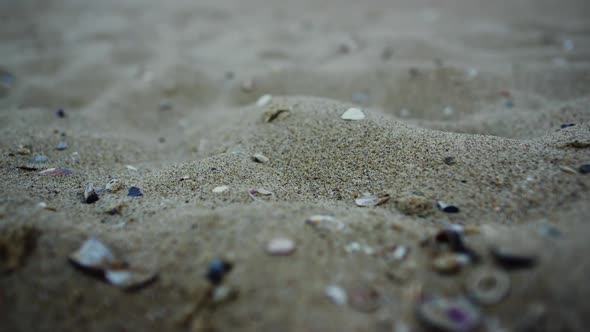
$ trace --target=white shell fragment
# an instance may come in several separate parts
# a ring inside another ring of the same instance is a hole
[[[114,252],[102,242],[95,237],[91,237],[84,242],[80,248],[69,256],[69,260],[76,266],[89,272],[100,273],[104,279],[113,285],[125,289],[130,289],[146,285],[157,278],[157,274],[154,270],[142,267],[131,265],[116,256]]]
[[[336,231],[341,231],[345,229],[345,224],[340,221],[335,218],[335,217],[327,215],[313,215],[308,218],[305,221],[306,224],[317,228],[321,230]]]
[[[138,168],[135,167],[131,165],[125,165],[126,168],[131,171],[138,171]]]
[[[362,207],[371,207],[380,205],[386,202],[390,199],[390,196],[387,194],[379,196],[373,195],[363,195],[356,198],[355,201],[356,205]]]
[[[84,201],[89,204],[91,204],[99,200],[99,197],[95,190],[94,186],[90,182],[86,182],[83,197],[84,195]]]
[[[257,200],[256,196],[259,195],[265,196],[269,196],[273,194],[271,191],[261,188],[257,188],[259,189],[249,189],[247,192],[250,198],[254,200]]]
[[[271,255],[285,256],[293,253],[296,249],[295,242],[289,238],[279,237],[280,238],[275,238],[268,242],[266,246],[266,251]]]
[[[123,184],[118,178],[113,178],[106,184],[104,189],[111,192],[115,192],[123,188],[124,185]]]
[[[269,162],[269,158],[259,153],[255,154],[252,157],[253,160],[260,163],[267,163]]]
[[[345,120],[353,120],[351,121],[361,120],[365,118],[365,115],[362,110],[361,110],[357,108],[349,108],[347,111],[342,114],[341,118]]]
[[[335,285],[330,285],[325,288],[324,292],[325,294],[334,304],[342,306],[342,305],[346,305],[348,299],[346,290],[339,286]]]
[[[261,107],[263,107],[267,105],[271,102],[272,98],[272,95],[266,94],[257,99],[256,106]]]
[[[219,187],[215,187],[212,191],[214,193],[222,193],[228,190],[229,187],[227,186],[217,186]]]

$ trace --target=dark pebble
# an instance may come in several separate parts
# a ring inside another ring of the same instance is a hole
[[[516,254],[511,253],[505,250],[497,248],[491,248],[490,252],[496,264],[506,269],[522,269],[531,268],[537,264],[537,260],[535,257]]]
[[[569,123],[567,124],[563,124],[559,127],[562,129],[574,126],[577,124],[573,123]]]
[[[128,196],[135,197],[143,196],[143,194],[140,189],[141,188],[135,187],[130,187],[128,191]]]
[[[64,110],[63,109],[59,109],[56,111],[56,115],[60,118],[65,118],[66,116],[66,114]]]
[[[455,157],[449,156],[450,157],[445,157],[444,159],[444,163],[448,165],[452,165],[456,163]]]
[[[579,172],[582,174],[586,174],[590,173],[590,164],[584,164],[579,167]]]
[[[206,277],[212,284],[216,285],[220,284],[223,280],[226,274],[230,272],[234,265],[228,262],[216,259],[212,261],[209,265],[208,271]]]

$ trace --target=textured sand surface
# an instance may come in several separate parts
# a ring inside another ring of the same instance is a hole
[[[479,307],[484,317],[478,331],[585,331],[590,325],[590,243],[590,176],[577,170],[590,160],[590,5],[586,0],[550,1],[231,1],[75,1],[5,1],[0,4],[0,64],[2,83],[0,100],[0,331],[429,331],[414,312],[424,294],[462,295],[471,272],[484,268],[496,269],[488,251],[493,245],[538,257],[537,266],[510,273],[511,293],[499,304]],[[66,259],[89,235],[95,235],[124,255],[158,268],[158,281],[134,292],[123,291],[74,268]],[[419,242],[454,223],[478,229],[464,239],[483,259],[450,277],[432,270],[432,256]],[[235,264],[225,283],[239,294],[233,301],[197,308],[209,289],[204,275],[211,259],[226,259]],[[323,294],[327,285],[375,290],[379,307],[371,312],[333,303]],[[102,188],[113,176],[125,183],[121,191],[102,194],[94,205],[82,201],[85,181]],[[296,241],[296,251],[288,256],[271,256],[264,250],[268,240],[284,236]],[[304,221],[314,214],[335,216],[346,229],[319,232]],[[392,196],[386,203],[375,207],[358,207],[353,199],[360,193]],[[405,262],[392,262],[380,253],[395,245],[409,247]],[[417,196],[428,205],[420,214],[406,214],[402,204]],[[347,122],[340,117],[350,107],[361,108],[366,118]],[[46,175],[38,172],[55,166],[74,170],[71,175]],[[437,200],[456,205],[461,211],[452,215],[436,208]],[[268,189],[273,195],[249,197],[249,189]],[[141,187],[143,197],[126,197],[129,186]],[[274,95],[268,104],[258,107],[255,102],[264,94]],[[34,164],[29,161],[37,153],[49,157],[46,163]],[[264,121],[268,113],[289,109],[271,122]],[[264,164],[251,159],[256,152],[270,158]],[[56,150],[59,141],[68,142],[68,149]],[[222,193],[212,192],[218,186],[229,187]],[[356,241],[362,250],[350,250]],[[66,117],[55,115],[61,107]]]

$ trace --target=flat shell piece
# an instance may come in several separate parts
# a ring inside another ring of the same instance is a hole
[[[278,237],[280,238],[275,238],[269,241],[266,246],[266,250],[270,255],[279,256],[283,256],[290,255],[296,250],[296,246],[294,241],[288,238],[282,237]]]
[[[269,158],[259,153],[255,154],[252,157],[253,160],[260,163],[267,163],[269,162]]]
[[[313,215],[306,219],[305,223],[312,226],[323,230],[336,231],[341,231],[345,229],[345,224],[340,221],[335,218],[335,217],[327,215]]]
[[[77,265],[85,268],[94,269],[105,269],[117,265],[123,265],[122,261],[117,258],[111,249],[95,237],[91,237],[85,241],[80,248],[69,256],[70,260]]]
[[[140,188],[133,186],[128,189],[128,195],[126,196],[134,197],[138,197],[143,196],[143,193],[142,193]]]
[[[499,270],[483,269],[473,272],[468,278],[465,287],[470,296],[479,303],[486,305],[490,305],[498,303],[504,299],[508,294],[510,290],[510,279],[507,273]]]
[[[46,169],[39,172],[39,174],[46,175],[68,175],[73,173],[73,171],[69,169],[65,168],[48,168],[50,169]]]
[[[474,331],[480,325],[481,319],[481,315],[478,309],[466,299],[462,298],[448,298],[435,295],[428,296],[418,304],[417,311],[418,318],[425,324],[433,328],[451,332],[465,332]]]
[[[347,303],[348,296],[346,292],[346,290],[339,286],[335,285],[330,285],[325,288],[324,293],[334,304],[339,305],[346,305]]]
[[[345,120],[354,121],[361,120],[365,118],[365,115],[361,109],[355,108],[349,108],[347,111],[342,114],[341,118]]]
[[[212,192],[215,193],[222,193],[228,190],[230,188],[227,186],[220,186],[213,188]]]
[[[123,188],[123,183],[117,178],[113,178],[106,184],[104,189],[111,192],[116,192]]]
[[[121,288],[128,289],[140,287],[146,285],[151,282],[154,281],[157,275],[154,271],[134,269],[129,269],[125,270],[105,270],[105,279],[111,284]]]
[[[256,106],[261,107],[263,107],[267,105],[271,102],[272,98],[272,95],[266,94],[267,95],[263,95],[257,100],[256,105]]]
[[[386,194],[384,195],[379,196],[373,195],[363,195],[356,198],[355,201],[356,205],[362,207],[371,207],[380,205],[386,202],[390,199],[390,195]]]

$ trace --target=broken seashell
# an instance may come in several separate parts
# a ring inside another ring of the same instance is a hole
[[[481,315],[478,309],[467,300],[461,297],[457,298],[447,298],[435,295],[427,296],[418,304],[417,313],[418,318],[425,324],[432,328],[453,332],[467,332],[475,330],[480,325],[481,319]]]
[[[389,194],[385,194],[380,196],[370,195],[366,195],[360,196],[355,199],[355,202],[358,206],[363,207],[371,207],[380,205],[386,202],[390,199],[390,195]]]
[[[270,109],[265,112],[264,113],[264,121],[268,123],[273,121],[279,118],[280,117],[285,117],[289,115],[291,111],[291,109],[287,107],[271,107]]]
[[[334,304],[339,305],[346,305],[347,303],[347,294],[345,290],[341,287],[336,285],[330,285],[325,288],[324,293]]]
[[[361,110],[357,108],[349,108],[347,111],[342,114],[341,118],[345,120],[353,120],[351,121],[361,120],[365,118],[365,115],[362,110]]]
[[[268,94],[265,94],[258,99],[256,103],[256,106],[261,107],[263,107],[267,105],[271,102],[272,98],[272,95]]]
[[[269,158],[259,153],[255,154],[252,157],[253,160],[260,163],[267,163],[269,162]]]
[[[456,213],[460,212],[460,209],[457,207],[453,205],[446,204],[446,203],[442,201],[438,201],[437,203],[437,207],[442,211],[448,213]]]
[[[123,183],[117,178],[113,178],[106,184],[104,189],[111,192],[115,192],[118,191],[123,188]]]
[[[95,190],[94,186],[90,182],[86,182],[83,196],[84,194],[84,200],[87,204],[91,204],[99,200],[99,197]]]
[[[228,190],[230,188],[227,186],[220,186],[213,188],[212,192],[215,193],[222,193]]]
[[[73,173],[73,171],[69,169],[63,168],[48,168],[50,169],[46,169],[39,172],[39,174],[45,175],[46,174],[64,175],[68,175]]]
[[[335,217],[326,215],[313,215],[306,219],[305,223],[312,226],[323,230],[336,231],[340,231],[344,230],[345,226],[342,222],[338,221]]]
[[[490,305],[498,303],[506,297],[510,289],[510,278],[506,273],[499,270],[493,270],[483,269],[478,271],[473,272],[468,279],[465,286],[470,295],[478,302],[485,305]]]
[[[127,196],[134,197],[138,197],[143,196],[143,193],[142,193],[140,188],[133,186],[128,189],[128,193]]]
[[[80,248],[68,257],[71,263],[77,267],[83,270],[100,276],[113,285],[125,289],[131,289],[144,286],[156,279],[157,275],[156,271],[141,267],[131,266],[126,262],[121,259],[107,246],[95,237],[93,236],[84,242]]]
[[[266,251],[271,255],[280,256],[284,256],[292,254],[296,249],[295,242],[289,238],[279,237],[280,238],[275,238],[268,242],[266,246]]]

